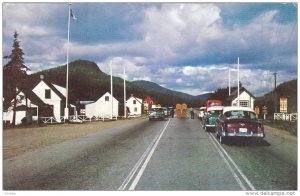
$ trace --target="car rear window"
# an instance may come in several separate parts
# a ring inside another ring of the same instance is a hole
[[[257,119],[257,117],[255,113],[253,112],[240,110],[236,110],[234,111],[229,111],[224,113],[224,116],[229,119],[243,119],[241,118],[246,119]]]
[[[222,114],[222,110],[212,110],[208,111],[209,114],[213,114],[217,115]]]

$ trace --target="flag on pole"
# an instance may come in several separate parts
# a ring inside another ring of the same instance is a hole
[[[72,19],[77,20],[77,19],[74,13],[73,12],[72,8],[70,11],[70,17],[71,15]]]

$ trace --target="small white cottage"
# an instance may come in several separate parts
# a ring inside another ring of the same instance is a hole
[[[126,101],[126,106],[129,110],[129,116],[136,115],[137,115],[137,116],[142,114],[142,99],[137,98],[133,96],[133,93],[130,98]]]
[[[95,117],[106,118],[114,118],[118,116],[119,110],[119,101],[113,97],[112,96],[108,91],[107,93],[106,93],[96,101],[85,105],[85,115],[89,118]]]
[[[53,107],[53,115],[58,122],[60,122],[62,117],[64,116],[64,111],[66,102],[66,98],[65,95],[66,89],[65,88],[51,83],[47,81],[42,77],[41,80],[32,90],[45,104],[52,105]],[[68,104],[69,111],[69,115],[75,114],[76,108],[74,105]]]
[[[248,107],[254,110],[254,105],[255,97],[247,90],[243,87],[240,90],[240,95],[238,98],[238,94],[237,90],[234,91],[228,98],[228,99],[231,103],[232,106],[238,106],[238,100],[241,107]]]

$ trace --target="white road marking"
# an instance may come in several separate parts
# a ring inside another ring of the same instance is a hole
[[[226,159],[224,155],[218,147],[212,138],[209,136],[210,139],[220,155],[222,159],[225,163],[229,169],[232,174],[234,178],[237,182],[243,191],[244,191],[248,190],[246,188],[238,176],[234,171],[232,167],[231,167],[229,163]]]
[[[125,190],[127,186],[131,181],[133,177],[134,177],[142,163],[144,162],[144,163],[138,173],[130,187],[129,190],[134,190],[134,189],[142,175],[153,153],[156,148],[159,141],[167,127],[170,121],[170,118],[164,127],[158,135],[150,144],[147,148],[146,150],[135,165],[118,190]]]
[[[216,145],[218,145],[219,149],[221,149],[227,158],[232,164],[238,172],[240,175],[251,189],[253,191],[257,190],[255,188],[245,175],[237,165],[232,159],[226,151],[217,140],[212,134],[213,133],[209,133],[211,140],[214,140]]]
[[[151,158],[159,142],[167,127],[170,121],[169,119],[167,123],[161,132],[160,136],[159,137],[156,141],[150,152],[147,157],[144,163],[138,173],[136,177],[130,187],[129,190],[134,190],[136,185],[137,185],[144,171],[147,166],[147,165]]]

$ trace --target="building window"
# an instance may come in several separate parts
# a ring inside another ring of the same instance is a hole
[[[243,107],[249,107],[249,101],[241,100],[240,101],[240,106]]]
[[[133,100],[133,104],[136,104],[136,100]]]
[[[37,107],[32,107],[33,114],[31,115],[36,116],[37,116],[38,112],[37,114]]]
[[[109,101],[109,96],[105,96],[105,101]]]
[[[50,89],[46,89],[45,92],[45,99],[51,99],[51,90]]]
[[[134,107],[134,112],[137,112],[137,107]]]

